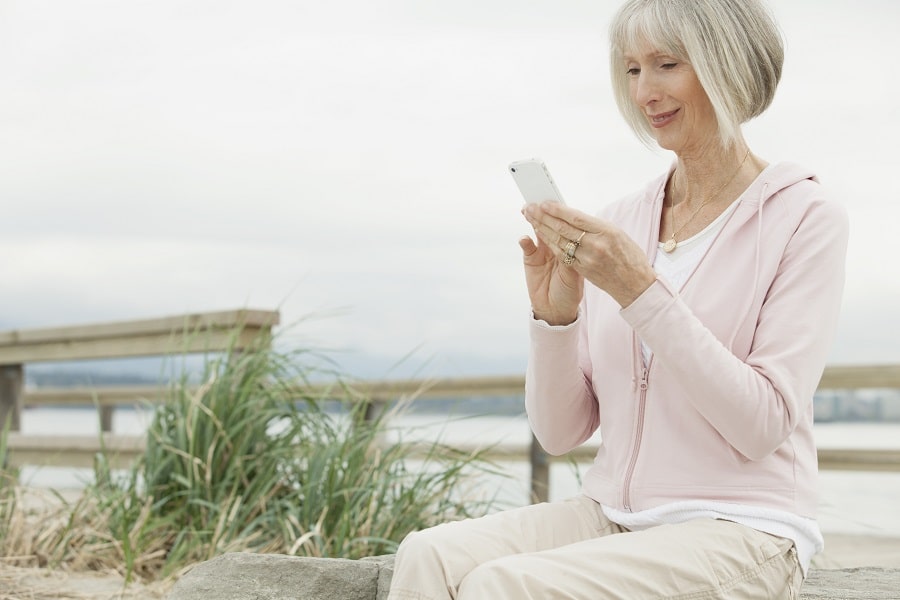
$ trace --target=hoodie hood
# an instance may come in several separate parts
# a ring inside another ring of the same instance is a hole
[[[770,198],[785,189],[797,183],[809,180],[818,183],[819,179],[810,169],[795,163],[788,162],[772,163],[764,168],[741,195],[740,201],[744,203],[748,202],[752,203],[765,202]],[[655,181],[657,191],[656,200],[662,201],[664,195],[666,183],[676,168],[676,163],[673,162],[666,173]]]
[[[809,180],[818,183],[818,178],[812,171],[800,165],[793,163],[784,162],[768,165],[747,188],[742,196],[741,202],[757,202],[764,203],[780,192],[800,182]]]

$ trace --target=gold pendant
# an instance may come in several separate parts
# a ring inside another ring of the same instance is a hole
[[[673,236],[663,244],[663,250],[667,253],[671,253],[676,249],[677,245],[676,241]]]

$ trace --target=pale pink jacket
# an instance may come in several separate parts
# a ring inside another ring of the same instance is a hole
[[[628,307],[621,309],[606,293],[587,283],[578,319],[571,327],[551,328],[532,319],[530,356],[526,379],[526,405],[531,428],[549,454],[563,454],[585,442],[600,426],[602,442],[595,461],[583,479],[583,491],[598,502],[622,510],[639,511],[670,502],[693,500],[729,502],[785,510],[804,517],[815,517],[817,501],[817,457],[813,434],[813,398],[835,331],[843,288],[848,225],[844,208],[828,200],[812,173],[796,165],[782,164],[768,166],[745,192],[699,265],[680,291],[659,279]],[[600,216],[618,225],[645,249],[651,264],[656,253],[666,174],[651,182],[643,191],[603,209]],[[640,354],[640,339],[653,351],[653,358],[645,369]]]

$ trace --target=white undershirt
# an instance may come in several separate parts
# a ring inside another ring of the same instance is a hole
[[[647,510],[635,512],[622,511],[602,505],[603,513],[612,521],[630,530],[640,530],[663,524],[675,524],[698,518],[726,519],[774,535],[790,539],[794,542],[801,567],[805,576],[808,571],[812,556],[824,549],[824,542],[817,521],[784,511],[754,506],[702,500],[687,500],[661,505]],[[700,232],[684,241],[680,241],[673,252],[667,254],[660,243],[653,266],[658,276],[670,283],[673,289],[681,289],[700,262],[729,216],[739,204],[736,200],[718,217]],[[645,367],[650,361],[652,352],[642,340],[641,351]]]
[[[698,265],[727,219],[736,208],[738,204],[737,199],[728,207],[713,221],[699,233],[678,243],[674,251],[668,253],[663,250],[664,243],[660,242],[653,267],[658,276],[668,282],[674,289],[681,290],[688,279]],[[651,350],[642,341],[641,347],[645,367],[650,362]]]

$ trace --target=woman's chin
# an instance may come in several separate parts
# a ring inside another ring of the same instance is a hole
[[[678,153],[677,152],[679,145],[675,144],[672,140],[664,138],[666,137],[657,136],[656,139],[657,144],[660,148],[674,152]]]
[[[658,146],[663,149],[679,154],[685,147],[685,142],[683,139],[663,134],[656,134],[654,137]]]

